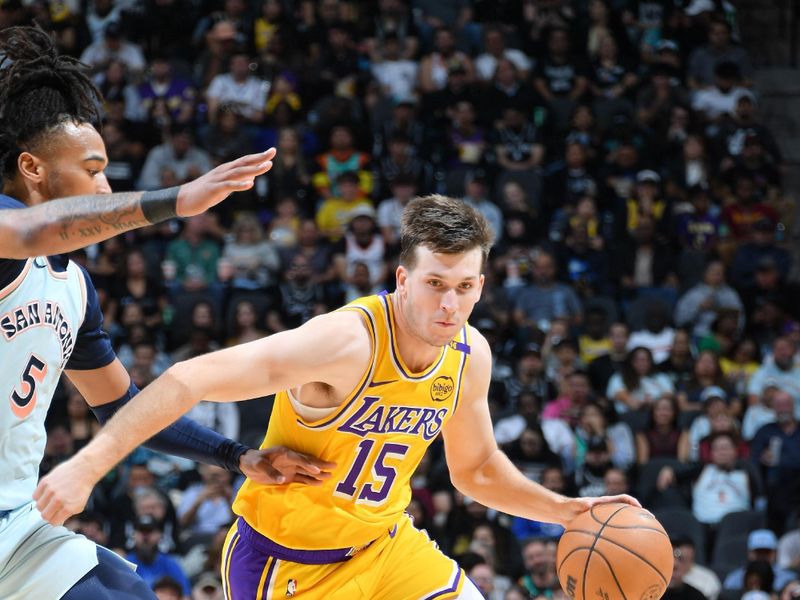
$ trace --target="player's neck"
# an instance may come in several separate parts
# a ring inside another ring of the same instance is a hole
[[[417,373],[425,371],[429,367],[438,359],[442,351],[441,347],[431,345],[413,333],[409,323],[405,316],[403,301],[397,292],[390,296],[393,307],[393,313],[398,351],[403,361],[408,368]]]

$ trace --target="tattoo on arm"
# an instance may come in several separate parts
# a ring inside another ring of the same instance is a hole
[[[57,226],[59,238],[63,241],[82,239],[91,242],[106,239],[113,235],[148,225],[150,223],[144,217],[141,206],[142,192],[127,192],[106,196],[81,196],[62,201],[47,202],[43,206],[48,222]]]

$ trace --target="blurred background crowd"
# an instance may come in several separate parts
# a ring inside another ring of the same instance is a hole
[[[93,274],[115,349],[141,389],[176,361],[292,328],[351,299],[393,288],[401,212],[413,196],[438,193],[456,196],[483,212],[497,233],[482,299],[471,320],[495,350],[490,403],[497,441],[523,473],[553,490],[581,496],[630,492],[659,517],[673,538],[675,565],[667,598],[756,599],[800,597],[800,315],[793,197],[783,186],[788,171],[775,135],[761,120],[756,49],[740,44],[740,16],[733,0],[30,0],[1,0],[0,27],[37,21],[54,34],[63,52],[82,58],[104,96],[107,176],[115,191],[172,187],[239,155],[273,146],[279,149],[273,171],[208,214],[132,232],[72,255]],[[88,510],[68,524],[133,561],[162,599],[221,599],[218,567],[238,478],[219,469],[140,450],[97,486]],[[452,489],[438,441],[415,473],[410,514],[461,565],[489,599],[561,598],[554,565],[560,527],[497,514]],[[44,472],[86,444],[98,427],[79,392],[64,382],[51,410]],[[201,403],[189,416],[233,438],[259,446],[269,417],[270,397],[236,404]]]

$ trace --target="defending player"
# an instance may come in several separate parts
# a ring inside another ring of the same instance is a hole
[[[103,142],[91,123],[97,121],[96,92],[75,61],[57,56],[48,36],[41,29],[11,28],[0,33],[0,162],[4,195],[0,194],[0,364],[3,370],[0,386],[0,528],[0,599],[155,598],[151,591],[118,556],[61,527],[54,527],[43,521],[32,500],[46,439],[44,420],[62,369],[76,385],[102,422],[137,391],[104,335],[96,293],[87,274],[75,264],[55,254],[110,237],[115,234],[174,216],[196,214],[223,200],[230,192],[251,187],[254,177],[270,169],[273,152],[250,156],[220,167],[186,186],[150,194],[80,195],[111,192],[103,172],[107,159]],[[316,481],[324,464],[282,448],[255,451],[183,419],[151,440],[149,447],[226,467],[267,483],[281,480]],[[50,201],[60,196],[79,196],[65,200]]]
[[[489,226],[481,215],[459,200],[436,196],[413,200],[404,211],[396,293],[364,298],[293,330],[176,364],[119,412],[88,446],[41,481],[36,496],[45,517],[57,523],[81,509],[95,482],[137,444],[203,399],[226,402],[279,393],[264,444],[282,443],[338,463],[331,479],[315,489],[290,485],[284,491],[248,480],[236,498],[233,510],[241,516],[229,534],[224,556],[223,577],[228,598],[332,598],[336,599],[479,598],[478,592],[454,562],[442,554],[402,513],[410,498],[409,480],[430,441],[442,432],[451,479],[457,489],[481,503],[512,515],[564,524],[598,502],[619,501],[639,506],[630,496],[569,499],[549,491],[524,477],[495,445],[487,400],[492,360],[486,340],[466,322],[482,291],[484,265],[491,242]]]

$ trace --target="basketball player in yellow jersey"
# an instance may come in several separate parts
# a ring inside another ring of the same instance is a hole
[[[491,230],[481,215],[461,201],[438,196],[413,200],[405,209],[401,231],[401,254],[395,294],[364,298],[294,329],[243,345],[212,353],[175,365],[118,412],[88,446],[41,481],[37,494],[41,511],[57,523],[82,509],[95,482],[137,445],[179,417],[202,399],[223,402],[278,394],[264,445],[281,444],[329,461],[329,475],[317,488],[292,484],[279,488],[246,481],[233,506],[239,518],[229,533],[223,556],[223,578],[227,598],[375,599],[380,600],[482,598],[473,584],[403,513],[410,497],[409,479],[430,442],[441,432],[452,482],[464,494],[500,511],[530,519],[564,524],[599,502],[619,501],[640,505],[630,496],[570,499],[556,494],[525,478],[496,446],[486,400],[491,372],[491,352],[484,338],[466,323],[484,285],[482,271],[491,243]]]

